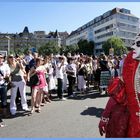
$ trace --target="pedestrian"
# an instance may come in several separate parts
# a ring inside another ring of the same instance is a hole
[[[101,58],[99,62],[101,72],[100,77],[100,90],[102,94],[102,91],[106,90],[108,83],[111,78],[111,74],[109,69],[107,57],[105,54],[101,54],[101,57],[99,58]]]
[[[39,81],[38,81],[36,85],[32,85],[32,90],[31,105],[31,114],[33,114],[35,110],[35,107],[37,107],[37,112],[40,113],[41,111],[41,106],[42,98],[44,93],[43,89],[44,91],[44,89],[47,85],[46,78],[45,76],[46,70],[44,66],[41,58],[39,57],[37,57],[35,63],[36,63],[36,67],[32,67],[29,74],[30,76],[31,77],[35,75],[36,74],[37,76]]]
[[[0,55],[0,90],[1,104],[3,115],[5,117],[7,117],[8,113],[7,115],[8,111],[7,113],[7,84],[9,83],[7,83],[9,80],[10,73],[10,69],[8,65],[4,62],[4,57],[1,53]],[[8,81],[6,80],[8,77]]]
[[[77,70],[78,80],[77,79],[78,83],[78,89],[81,93],[85,93],[86,89],[86,79],[87,75],[85,63],[84,62],[82,58],[80,61],[80,63]]]
[[[64,58],[61,56],[59,56],[59,59],[57,64],[56,65],[56,71],[57,85],[57,94],[59,99],[61,100],[65,100],[67,99],[63,97],[63,82],[64,74],[63,76],[64,70]]]
[[[11,89],[10,107],[10,111],[12,115],[16,115],[17,107],[16,103],[17,91],[19,87],[19,89],[21,98],[21,102],[22,108],[24,111],[29,111],[27,103],[26,92],[26,83],[24,77],[24,76],[26,73],[24,68],[20,60],[17,61],[14,57],[13,55],[9,55],[7,61],[10,68],[10,71],[11,81],[14,86]]]
[[[75,63],[74,62],[75,58],[71,57],[69,57],[68,60],[68,64],[66,68],[66,71],[69,85],[68,88],[68,97],[74,97],[75,96],[74,91],[74,89],[76,81],[77,67]]]

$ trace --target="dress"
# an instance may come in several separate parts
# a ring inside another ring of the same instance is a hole
[[[51,68],[49,68],[49,81],[48,86],[49,84],[49,90],[53,90],[56,89],[56,85],[54,77],[54,70],[51,66]]]
[[[111,75],[107,65],[108,65],[108,62],[103,60],[102,59],[99,63],[101,68],[100,79],[100,87],[101,89],[106,88],[107,88],[108,83],[111,77]]]

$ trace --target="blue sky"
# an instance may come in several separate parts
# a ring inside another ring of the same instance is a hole
[[[16,33],[22,32],[25,26],[28,26],[30,32],[38,31],[39,30],[43,30],[47,33],[50,31],[55,31],[56,29],[59,31],[68,31],[69,33],[74,30],[98,16],[102,14],[107,11],[116,7],[130,9],[132,14],[133,14],[140,18],[140,2],[0,2],[0,32],[5,33]]]

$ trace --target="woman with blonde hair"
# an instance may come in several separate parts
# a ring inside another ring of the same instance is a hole
[[[18,87],[20,92],[21,97],[21,101],[22,109],[26,111],[29,111],[27,103],[26,94],[26,83],[24,77],[26,73],[23,65],[21,61],[19,60],[17,61],[14,57],[13,55],[9,55],[7,61],[10,68],[11,74],[10,72],[11,80],[12,84],[15,85],[11,88],[11,92],[10,107],[10,111],[12,115],[15,115],[16,113],[17,108],[16,103],[15,101],[17,96],[17,93]]]

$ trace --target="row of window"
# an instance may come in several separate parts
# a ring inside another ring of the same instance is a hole
[[[120,29],[125,30],[132,31],[133,32],[137,32],[138,28],[137,26],[126,24],[122,23],[118,23],[117,25]]]
[[[103,44],[104,44],[105,41],[103,41],[101,42],[95,43],[95,46],[99,46]]]
[[[98,26],[113,19],[113,15],[112,15],[108,17],[102,20],[101,21],[101,16],[98,17],[86,24],[79,28],[75,31],[74,30],[73,34],[81,31],[91,26],[92,24],[94,28],[95,27]],[[98,21],[99,21],[99,22],[98,23]]]
[[[133,38],[138,34],[129,32],[124,31],[120,31],[119,33],[119,37],[120,36],[128,38]]]
[[[113,15],[111,15],[111,11],[112,10],[108,11],[102,15],[97,17],[93,20],[87,24],[82,27],[82,28],[86,28],[87,25],[87,27],[93,24],[96,24],[97,22],[103,22],[103,23],[108,21],[112,19]],[[119,10],[121,11],[119,12],[130,14],[130,10],[128,10],[123,8]],[[134,18],[134,20],[135,20],[135,19]],[[100,24],[101,23],[99,23],[99,24]]]
[[[71,43],[69,44],[74,44],[81,40],[83,40],[87,38],[85,37],[87,36],[83,35],[77,38],[75,38],[69,41]]]
[[[95,39],[100,39],[106,37],[114,35],[113,34],[112,30],[111,32],[106,33],[99,36],[95,37]]]
[[[119,18],[125,20],[129,21],[138,22],[139,19],[135,17],[126,15],[120,14],[119,13]]]
[[[105,27],[101,28],[100,29],[95,31],[95,34],[108,30],[112,28],[113,26],[113,24],[109,25]]]
[[[105,23],[109,21],[114,19],[118,20],[119,19],[123,19],[123,21],[130,22],[135,23],[133,22],[138,23],[139,19],[140,18],[135,17],[130,15],[130,10],[123,8],[121,9],[120,10],[120,11],[112,15],[111,16],[111,11],[112,10],[108,11],[102,15],[95,18],[91,21],[79,28],[72,33],[71,32],[71,36],[72,34],[76,34],[88,28],[89,27],[93,26],[93,28]],[[137,27],[131,27],[132,29]],[[130,28],[129,26],[128,28]],[[126,15],[127,14],[129,15]]]
[[[122,39],[123,43],[124,41],[125,43],[128,47],[132,46],[132,45],[134,42],[134,40],[126,39]]]
[[[96,27],[105,23],[111,20],[116,16],[114,15],[112,15],[102,20],[101,21],[94,24],[94,27]]]
[[[133,25],[123,23],[119,22],[117,24],[118,27],[121,27],[126,28],[124,27],[129,28],[136,29],[137,27]]]
[[[103,19],[102,20],[101,16],[98,17],[86,24],[81,27],[80,28],[73,32],[73,34],[80,32],[86,29],[92,25],[93,25],[93,28],[103,24],[111,20],[116,19],[117,20],[122,19],[128,22],[138,23],[139,19],[135,17],[126,15],[120,13],[116,13],[118,14],[111,15]],[[122,26],[127,26],[127,28],[137,29],[136,28],[136,26],[126,24],[128,25],[123,24],[125,23],[120,23],[117,25]],[[108,16],[108,13],[107,14]]]
[[[123,8],[119,10],[121,11],[120,12],[128,14],[132,13],[130,11],[130,10]]]

